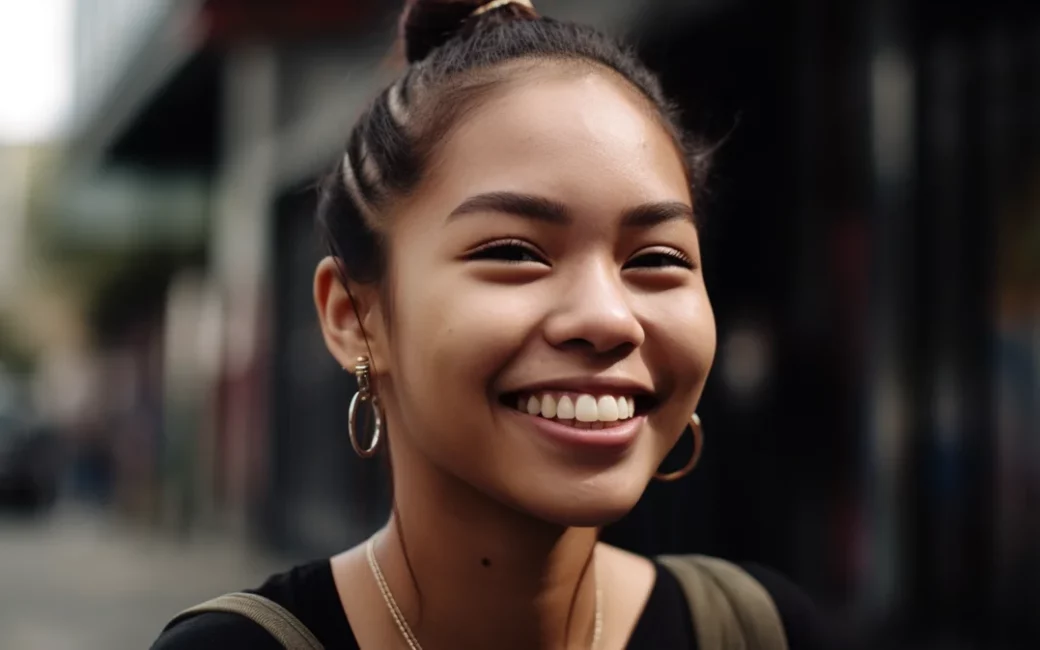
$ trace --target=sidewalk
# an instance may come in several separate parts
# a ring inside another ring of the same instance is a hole
[[[109,522],[88,512],[60,511],[48,520],[36,522],[0,519],[0,647],[22,650],[139,650],[148,647],[168,619],[185,607],[225,592],[258,586],[268,574],[290,567],[291,561],[270,557],[231,539],[209,536],[185,544]]]

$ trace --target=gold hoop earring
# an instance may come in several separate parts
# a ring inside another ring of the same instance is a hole
[[[689,428],[692,432],[694,439],[694,447],[693,452],[689,460],[685,466],[679,470],[672,472],[663,474],[659,472],[654,474],[654,478],[659,481],[666,482],[673,482],[683,478],[693,471],[699,462],[703,446],[703,430],[700,418],[695,412],[690,419]]]
[[[368,357],[359,357],[354,371],[358,385],[358,390],[351,400],[349,407],[349,415],[348,428],[350,441],[355,452],[362,458],[370,458],[377,453],[381,441],[383,425],[383,413],[378,397],[373,393],[369,371],[370,366]],[[359,403],[370,402],[374,423],[374,429],[371,441],[367,448],[361,446],[358,438],[357,425],[357,415]]]

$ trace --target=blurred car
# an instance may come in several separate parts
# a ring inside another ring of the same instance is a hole
[[[0,412],[0,507],[21,512],[39,512],[48,509],[55,501],[58,489],[57,441],[55,436],[44,427],[34,423],[30,419],[13,414]]]

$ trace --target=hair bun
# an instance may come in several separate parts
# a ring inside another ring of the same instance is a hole
[[[474,15],[481,7],[491,4],[497,0],[408,0],[402,15],[400,26],[400,35],[408,62],[412,63],[423,60],[436,48],[480,22],[490,21],[503,22],[516,19],[531,19],[539,17],[528,0],[517,0],[507,3],[502,3],[492,11]]]

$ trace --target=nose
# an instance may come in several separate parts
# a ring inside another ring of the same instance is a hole
[[[613,263],[588,263],[561,277],[561,290],[556,293],[557,304],[545,324],[545,338],[553,347],[587,350],[598,355],[624,354],[641,345],[645,339],[645,331],[630,306],[631,295],[624,285]]]

